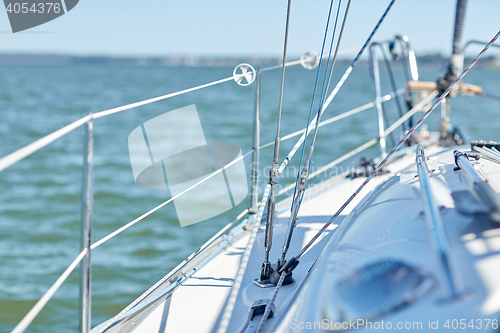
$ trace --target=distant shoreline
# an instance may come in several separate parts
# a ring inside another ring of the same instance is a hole
[[[103,65],[152,66],[179,67],[233,67],[241,63],[248,63],[254,66],[263,67],[277,65],[281,63],[281,57],[260,57],[256,56],[242,57],[193,56],[135,57],[101,56],[81,56],[65,55],[43,54],[0,54],[0,66],[5,65]],[[417,62],[421,65],[429,65],[442,66],[447,65],[449,60],[445,57],[439,54],[433,55],[425,55],[417,56]],[[482,67],[500,68],[500,56],[484,57],[477,65]],[[348,64],[352,60],[340,59],[337,64]],[[290,60],[295,60],[299,57],[290,57]]]

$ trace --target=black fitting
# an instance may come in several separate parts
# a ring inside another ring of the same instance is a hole
[[[450,64],[450,66],[446,75],[440,77],[437,82],[437,89],[440,95],[442,95],[451,84],[455,81],[457,77],[453,72],[453,71]]]
[[[284,272],[284,270],[287,274],[292,272],[297,266],[299,264],[299,260],[294,257],[291,258],[284,266],[279,269],[279,272],[280,274]]]
[[[250,320],[253,320],[256,316],[263,315],[267,306],[269,299],[261,299],[255,302],[254,302],[249,311],[249,314]],[[273,317],[275,312],[276,312],[275,304],[271,304],[269,305],[270,309],[270,313],[268,318],[272,318]]]
[[[285,272],[285,277],[283,281],[283,285],[291,284],[295,282],[292,275],[292,271],[296,268],[300,261],[294,257],[287,262],[280,263],[273,265],[274,270],[270,277],[270,283],[276,286],[283,272]]]
[[[454,158],[456,166],[454,169],[455,171],[460,170],[460,168],[458,162],[458,157],[463,156],[467,157],[467,154],[461,152],[457,150],[455,150],[454,153]]]

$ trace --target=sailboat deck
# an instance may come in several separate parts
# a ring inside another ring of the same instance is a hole
[[[155,309],[146,318],[140,319],[133,325],[127,326],[136,328],[126,332],[216,332],[221,315],[238,270],[240,262],[251,231],[242,231],[243,235],[226,246],[224,250],[204,266],[172,293],[170,297],[155,305]],[[288,256],[295,255],[323,226],[365,179],[364,177],[350,179],[335,177],[310,188],[303,202]],[[307,273],[316,261],[330,239],[337,226],[359,202],[364,195],[393,175],[397,171],[405,168],[414,162],[414,152],[413,151],[395,160],[386,167],[391,172],[374,178],[359,197],[354,200],[300,260],[300,264],[292,273],[296,282],[282,287],[276,302],[277,312],[282,312],[296,295],[303,283]],[[264,255],[265,216],[255,241],[227,332],[237,332],[245,321],[249,310],[253,303],[260,299],[270,299],[275,288],[259,288],[252,282],[257,277]],[[272,249],[270,255],[271,261],[276,261],[281,255],[281,249],[287,229],[290,197],[277,204],[278,217],[275,223]],[[436,147],[429,150],[439,150]]]

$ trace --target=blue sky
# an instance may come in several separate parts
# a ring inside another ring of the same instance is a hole
[[[238,55],[278,56],[282,53],[286,0],[214,0],[210,1],[194,0],[173,1],[163,0],[80,0],[79,4],[69,13],[53,21],[24,32],[12,34],[5,10],[0,12],[0,52],[47,53],[85,55],[139,56],[185,55],[213,55],[217,56]],[[450,53],[455,7],[454,0],[397,0],[392,10],[374,39],[384,40],[398,33],[408,35],[417,54],[440,52],[445,55]],[[330,0],[292,0],[289,49],[290,55],[297,55],[311,49],[319,51]],[[353,0],[341,49],[360,47],[388,4],[390,0]],[[468,0],[464,39],[489,40],[500,28],[498,16],[500,12],[500,0]]]

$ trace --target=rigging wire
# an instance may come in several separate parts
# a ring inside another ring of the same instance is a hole
[[[318,81],[321,68],[321,61],[320,61],[317,72],[313,92],[312,99],[309,112],[308,119],[306,125],[310,123],[310,121],[314,104]],[[331,1],[329,12],[325,29],[325,32],[323,41],[320,55],[320,59],[322,59],[326,42],[329,26],[332,8],[333,6],[334,0]],[[303,165],[302,164],[305,147],[305,140],[302,145],[302,149],[301,156],[299,162],[299,166]],[[330,62],[331,50],[330,51],[328,58],[327,64]],[[296,178],[298,179],[300,175],[300,170]],[[294,199],[295,197],[295,192],[294,193]],[[338,15],[338,10],[337,13]]]
[[[366,48],[371,41],[374,35],[379,28],[381,24],[394,4],[395,0],[391,0],[391,1],[383,14],[360,50],[355,58],[345,72],[339,81],[334,89],[326,100],[321,110],[321,113],[325,113],[324,112],[334,98],[349,76]],[[306,137],[310,132],[312,128],[316,121],[316,117],[309,125],[306,132],[303,134],[296,144],[289,153],[280,167],[280,172],[284,169],[298,149]]]
[[[312,159],[312,155],[319,126],[321,111],[324,104],[331,79],[337,56],[349,9],[351,0],[349,0],[345,12],[341,29],[333,57],[332,64],[329,68],[330,58],[332,53],[337,25],[342,1],[339,0],[329,53],[328,61],[325,72],[319,106],[316,118],[316,125],[306,161],[302,170],[299,169],[302,167],[302,156],[300,161],[291,209],[290,219],[288,224],[288,228],[282,250],[282,256],[279,262],[281,267],[285,262],[285,258],[290,244],[296,222],[297,215],[307,186],[308,175]],[[302,155],[303,155],[305,148],[305,141],[303,145]],[[324,35],[327,36],[327,30]]]
[[[279,156],[279,139],[281,119],[284,84],[285,72],[286,66],[284,65],[282,67],[279,102],[278,117],[276,134],[275,145],[273,163],[277,165]],[[283,55],[282,64],[287,64],[286,63],[286,56],[288,40],[289,24],[291,1],[292,0],[288,0],[286,20],[285,33]]]
[[[470,70],[495,41],[500,37],[500,31],[495,35],[491,40],[461,74],[449,86],[441,95],[432,106],[414,126],[414,127],[409,130],[404,137],[387,155],[379,164],[377,167],[329,220],[308,243],[302,249],[294,258],[295,260],[299,259],[342,212],[349,204],[371,180],[388,161],[390,157],[394,154],[425,120],[430,114],[449,94],[456,85]],[[273,304],[287,274],[287,270],[285,268],[281,275],[272,297],[266,306],[266,309],[256,332],[260,332],[264,323],[268,318],[270,311],[270,305]]]
[[[286,63],[286,55],[288,39],[289,25],[290,16],[291,0],[288,0],[286,20],[284,44],[282,65],[282,70],[280,90],[278,117],[276,134],[274,148],[273,166],[269,173],[269,179],[270,193],[267,202],[267,212],[265,236],[265,240],[264,245],[265,255],[259,277],[259,281],[264,281],[268,280],[271,272],[271,264],[269,261],[269,255],[272,245],[276,202],[275,193],[275,187],[279,182],[280,169],[278,164],[279,152],[281,115],[282,111],[282,104]]]

